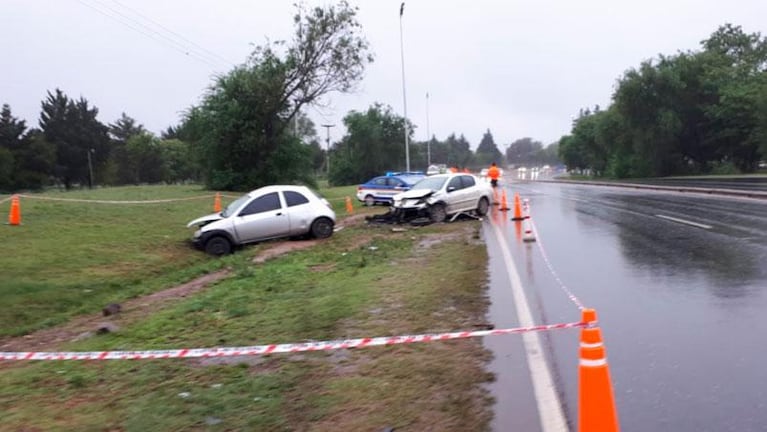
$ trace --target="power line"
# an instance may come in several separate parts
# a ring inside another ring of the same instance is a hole
[[[125,9],[146,20],[154,24],[160,28],[176,36],[182,40],[220,60],[229,64],[232,66],[236,66],[236,64],[223,57],[218,54],[203,47],[180,34],[166,27],[160,23],[150,18],[136,10],[128,6],[123,4],[116,0],[113,0],[113,2]]]
[[[196,56],[209,62],[216,62],[217,60],[209,56],[203,55],[198,52],[194,49],[167,36],[145,24],[131,17],[112,7],[101,0],[90,0],[109,10],[132,23],[136,24],[141,27],[158,36],[179,48],[185,51],[185,53],[194,53]]]
[[[147,37],[155,41],[163,44],[187,56],[214,68],[218,68],[220,65],[215,63],[212,59],[205,57],[173,40],[166,37],[154,30],[149,29],[152,33],[149,33],[130,23],[131,22],[137,23],[141,26],[146,28],[147,26],[137,22],[129,17],[122,19],[118,16],[109,13],[97,7],[82,0],[76,0],[81,4],[97,12],[102,15],[115,21],[130,29]],[[156,38],[153,33],[160,35],[163,39]],[[113,11],[115,10],[102,4],[105,8]],[[125,15],[115,11],[119,15],[125,17]],[[166,40],[170,40],[169,44]],[[98,0],[94,0],[98,3]]]

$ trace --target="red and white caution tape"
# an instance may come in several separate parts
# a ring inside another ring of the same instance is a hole
[[[581,310],[585,309],[584,305],[566,285],[557,274],[548,258],[541,239],[536,227],[531,218],[528,220],[532,228],[532,230],[537,241],[538,248],[547,267],[554,278],[558,283],[560,287],[574,304]]]
[[[50,361],[65,360],[126,360],[224,357],[266,355],[277,353],[289,353],[315,351],[322,351],[427,342],[487,336],[492,336],[585,327],[595,324],[583,322],[570,323],[503,329],[397,336],[324,341],[289,344],[278,344],[235,347],[134,351],[71,352],[0,352],[0,360],[46,360]]]

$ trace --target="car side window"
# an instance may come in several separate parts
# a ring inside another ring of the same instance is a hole
[[[448,191],[452,188],[456,190],[462,189],[461,182],[461,178],[460,176],[456,176],[451,179],[447,185]]]
[[[470,176],[462,176],[462,184],[463,188],[467,188],[475,186],[475,181],[474,177]]]
[[[280,209],[281,205],[277,191],[272,193],[269,193],[253,200],[239,213],[239,216],[243,216],[266,212]]]
[[[379,178],[376,178],[373,182],[373,184],[382,186],[386,186],[387,182],[387,178],[383,177]]]
[[[393,178],[389,178],[388,181],[388,185],[392,187],[403,186],[403,182],[401,180]]]
[[[309,203],[309,201],[303,194],[293,191],[284,191],[285,200],[288,207]]]

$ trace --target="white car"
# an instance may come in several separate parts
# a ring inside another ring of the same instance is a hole
[[[230,253],[235,246],[277,238],[299,236],[309,234],[316,238],[327,238],[333,234],[336,216],[328,201],[305,186],[276,185],[263,187],[253,191],[235,200],[221,212],[201,217],[188,223],[187,227],[199,226],[193,237],[193,244],[207,253],[218,256]]]
[[[393,197],[392,210],[398,220],[405,220],[418,217],[428,217],[433,222],[443,222],[449,216],[464,212],[483,216],[487,213],[492,201],[493,191],[487,183],[479,181],[474,175],[461,173],[435,175],[428,177],[415,184],[409,191],[398,194]]]

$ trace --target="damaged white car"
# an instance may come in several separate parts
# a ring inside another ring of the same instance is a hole
[[[455,173],[430,176],[417,183],[408,191],[393,196],[392,212],[396,218],[401,221],[422,217],[427,217],[433,222],[437,223],[445,221],[449,217],[461,213],[469,213],[481,217],[487,213],[492,201],[493,194],[492,189],[487,183],[478,181],[476,177],[470,174]]]

